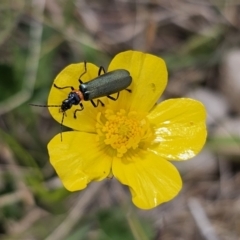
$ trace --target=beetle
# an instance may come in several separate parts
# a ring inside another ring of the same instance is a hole
[[[80,76],[78,81],[80,82],[79,89],[75,89],[71,86],[60,87],[55,84],[54,83],[54,87],[61,90],[63,89],[70,88],[71,90],[67,98],[62,103],[60,107],[60,111],[64,113],[74,105],[79,105],[81,109],[76,109],[74,112],[74,118],[77,118],[76,113],[83,110],[84,108],[82,101],[91,101],[92,105],[97,108],[100,103],[104,107],[104,103],[99,99],[97,99],[97,104],[93,99],[99,98],[105,96],[112,100],[116,101],[118,99],[120,91],[125,90],[131,93],[131,90],[126,88],[132,83],[132,78],[127,70],[123,69],[120,69],[109,72],[106,73],[103,67],[100,67],[98,73],[98,77],[95,78],[85,83],[82,82],[81,78],[87,71],[87,64],[88,63],[84,62],[84,66],[85,70]],[[116,93],[118,94],[115,98],[109,95]],[[101,74],[102,70],[104,74]]]
[[[60,107],[60,110],[63,114],[61,122],[61,126],[62,126],[66,110],[70,110],[73,105],[79,105],[81,108],[74,110],[74,117],[76,120],[77,116],[77,111],[82,111],[84,108],[82,101],[90,101],[94,107],[98,107],[98,105],[104,106],[104,104],[99,98],[105,96],[112,100],[116,101],[118,99],[120,91],[125,90],[129,92],[132,91],[126,87],[129,87],[132,81],[132,78],[128,70],[122,69],[114,70],[106,73],[105,69],[101,66],[99,67],[98,76],[90,81],[83,83],[81,79],[82,76],[87,73],[87,63],[88,62],[84,61],[84,72],[80,76],[78,80],[80,84],[78,89],[76,89],[72,86],[66,86],[62,87],[58,86],[54,83],[54,87],[60,90],[70,88],[71,92],[69,93],[67,99],[63,100],[61,105],[47,105],[29,104],[33,106],[44,107]],[[116,97],[111,96],[109,95],[117,93]],[[93,101],[97,98],[97,102]]]

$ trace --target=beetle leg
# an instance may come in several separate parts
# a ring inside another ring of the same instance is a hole
[[[76,109],[74,112],[74,118],[76,119],[77,118],[76,114],[78,111],[82,111],[84,108],[83,104],[80,102],[79,107],[80,105],[80,109]]]
[[[119,93],[118,91],[117,96],[116,98],[115,96],[115,98],[109,95],[107,97],[112,100],[115,101],[119,98],[120,91]],[[129,93],[133,92],[129,89],[123,89],[129,92]]]
[[[55,84],[54,83],[54,87],[58,89],[59,89],[63,90],[61,89],[71,88],[71,90],[74,90],[74,87],[70,86],[60,87]]]
[[[101,66],[99,67],[98,76],[102,75],[101,73],[103,70],[103,74],[107,73],[106,72],[104,68],[104,67]]]
[[[133,91],[130,89],[123,89],[129,92],[130,93]]]
[[[94,107],[98,107],[99,103],[102,105],[100,106],[104,106],[104,103],[100,100],[98,98],[97,103],[97,104],[92,100],[90,100],[92,104]]]
[[[120,91],[119,93],[118,91],[117,96],[116,98],[115,98],[109,95],[107,97],[112,100],[115,101],[119,98]]]
[[[87,63],[88,62],[84,61],[84,71],[80,76],[78,81],[81,83],[83,83],[81,79],[82,76],[87,73]]]

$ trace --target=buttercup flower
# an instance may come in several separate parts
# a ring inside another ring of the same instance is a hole
[[[100,98],[105,106],[93,107],[90,101],[83,101],[84,111],[77,111],[77,119],[73,117],[74,111],[80,107],[75,105],[65,113],[63,124],[75,130],[62,133],[62,142],[59,133],[47,144],[51,163],[65,186],[70,191],[75,191],[83,189],[92,181],[100,181],[110,176],[114,176],[123,184],[129,186],[132,196],[133,203],[141,209],[150,209],[175,197],[181,189],[182,185],[181,178],[176,168],[169,160],[187,160],[195,156],[202,148],[206,139],[206,127],[205,123],[206,115],[204,106],[198,101],[186,98],[171,99],[155,105],[167,85],[167,70],[164,61],[159,57],[135,51],[126,51],[115,56],[108,68],[108,72],[120,69],[127,69],[132,77],[132,84],[128,87],[133,92],[121,91],[118,100],[114,101],[105,97]],[[84,71],[84,62],[67,66],[55,79],[54,83],[59,87],[70,86],[79,89],[78,79]],[[48,100],[48,104],[61,105],[62,101],[67,98],[70,89],[58,89],[52,86]],[[82,82],[86,82],[95,78],[98,74],[99,67],[87,62],[87,73],[81,77]],[[58,109],[53,107],[48,110],[56,120],[61,123],[63,114]]]

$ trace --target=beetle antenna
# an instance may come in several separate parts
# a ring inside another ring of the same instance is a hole
[[[61,107],[61,105],[46,105],[34,104],[30,103],[28,104],[32,106],[43,107]]]
[[[43,107],[60,107],[63,105],[46,105],[34,104],[30,103],[28,104],[32,106]],[[61,141],[62,143],[62,138],[63,126],[62,128],[63,124],[64,118],[66,114],[63,110],[63,114],[61,122]]]
[[[64,119],[66,113],[64,111],[63,114],[61,122],[61,141],[62,143],[62,138],[63,126],[62,128]]]

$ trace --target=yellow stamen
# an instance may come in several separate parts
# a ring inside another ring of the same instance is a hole
[[[130,149],[134,149],[138,148],[139,144],[146,134],[149,128],[147,120],[135,112],[131,112],[127,113],[126,111],[122,109],[116,113],[112,110],[107,109],[103,114],[99,113],[97,117],[97,122],[98,122],[96,126],[98,135],[98,140],[101,138],[105,144],[111,146],[112,149],[116,150],[116,156],[121,157]]]

